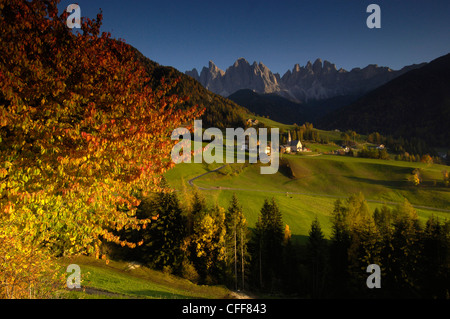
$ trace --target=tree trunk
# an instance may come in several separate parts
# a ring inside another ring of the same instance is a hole
[[[234,232],[234,253],[235,271],[235,290],[237,290],[238,283],[237,272],[237,228],[236,221],[235,219]]]
[[[242,290],[246,289],[245,288],[245,273],[244,256],[244,241],[243,234],[243,230],[241,227],[241,259],[242,277]]]

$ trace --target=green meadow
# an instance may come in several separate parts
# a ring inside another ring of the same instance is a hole
[[[304,242],[309,231],[311,223],[317,215],[326,236],[331,235],[330,218],[336,200],[348,198],[351,194],[362,192],[366,199],[371,210],[384,204],[393,207],[407,199],[416,209],[422,222],[426,222],[427,218],[433,214],[442,218],[450,218],[450,188],[443,186],[442,171],[448,168],[442,165],[400,161],[369,159],[343,156],[302,153],[302,155],[282,154],[280,160],[280,169],[275,175],[260,175],[260,164],[229,164],[219,170],[213,171],[225,164],[193,164],[183,163],[166,173],[166,177],[172,187],[178,190],[196,187],[202,192],[211,204],[216,203],[226,209],[233,193],[235,193],[243,207],[249,226],[253,228],[265,199],[275,198],[283,214],[284,222],[289,226],[295,241]],[[422,181],[418,186],[413,185],[411,178],[414,169],[420,169]],[[190,180],[203,174],[195,180]]]
[[[77,299],[170,299],[195,299],[202,298],[213,299],[236,298],[236,294],[221,286],[217,286],[197,285],[185,279],[131,263],[119,261],[110,261],[100,260],[90,257],[81,256],[76,258],[67,259],[61,259],[60,263],[64,268],[73,263],[80,266],[81,274],[81,289],[67,290],[60,292],[62,298]]]

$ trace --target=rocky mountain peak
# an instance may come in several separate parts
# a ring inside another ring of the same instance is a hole
[[[340,67],[339,71],[334,63],[318,58],[312,64],[309,60],[304,67],[296,63],[292,70],[288,70],[281,78],[279,74],[273,74],[271,70],[261,62],[254,62],[250,64],[245,58],[240,58],[224,71],[220,69],[210,60],[208,67],[204,67],[199,76],[197,69],[185,73],[196,79],[205,87],[211,91],[226,97],[241,89],[249,89],[259,93],[277,93],[295,102],[304,102],[310,100],[318,100],[347,95],[361,95],[385,83],[406,72],[419,66],[410,66],[398,71],[394,71],[386,67],[380,67],[374,64],[368,66],[362,69],[357,67],[348,72]]]
[[[190,71],[186,71],[185,74],[189,76],[190,76],[196,80],[199,80],[199,74],[197,69],[195,68],[194,68]]]
[[[237,59],[234,64],[233,66],[235,67],[244,66],[248,66],[250,65],[248,61],[244,58],[240,57],[242,58]]]
[[[322,70],[322,61],[319,57],[318,59],[316,59],[312,66],[312,69],[314,73],[320,73]]]
[[[217,67],[214,63],[214,62],[210,60],[209,63],[209,72],[213,74],[218,74],[223,75],[225,72]]]
[[[337,68],[336,65],[326,60],[324,60],[323,65],[323,70],[327,72],[337,72]]]

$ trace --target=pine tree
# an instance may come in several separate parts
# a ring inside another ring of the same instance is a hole
[[[307,244],[308,268],[310,273],[311,283],[311,295],[313,298],[322,297],[324,293],[323,289],[325,284],[325,272],[327,261],[327,244],[319,222],[316,216],[313,222],[312,222]]]
[[[379,242],[380,248],[379,253],[380,259],[380,263],[379,265],[381,268],[383,286],[385,291],[389,291],[392,289],[394,280],[391,271],[393,262],[392,258],[394,251],[393,244],[392,246],[394,229],[393,224],[394,215],[392,210],[385,205],[380,208],[376,208],[373,214],[373,218],[378,232],[380,237]],[[389,297],[389,292],[385,295]]]
[[[189,199],[189,195],[186,201],[190,202],[186,205],[187,207],[187,213],[186,211],[187,219],[187,229],[188,235],[192,234],[193,230],[193,225],[196,218],[201,215],[207,212],[207,208],[206,201],[203,195],[195,188],[194,189]]]
[[[157,194],[155,199],[151,201],[149,205],[150,211],[153,216],[157,216],[156,220],[151,224],[149,232],[149,242],[145,244],[148,249],[148,263],[153,265],[158,269],[171,269],[177,272],[180,268],[182,260],[181,257],[181,247],[186,234],[186,222],[178,201],[176,194],[172,191],[168,189],[167,183],[164,178],[162,185],[163,191]]]
[[[262,258],[263,236],[263,229],[262,225],[261,216],[258,216],[258,219],[252,232],[249,243],[249,250],[251,258],[250,268],[250,280],[252,285],[260,289],[263,287],[263,273],[262,271],[263,267]]]
[[[266,199],[261,209],[260,216],[257,226],[257,245],[256,249],[259,266],[259,279],[261,288],[269,290],[278,286],[281,278],[281,266],[284,232],[281,213],[273,197],[270,202]]]
[[[248,249],[249,236],[249,232],[247,223],[246,219],[242,219],[240,223],[239,232],[240,254],[241,277],[241,289],[243,290],[247,289],[245,284],[247,279],[247,270],[246,270],[250,261],[250,257]]]
[[[349,227],[347,223],[347,214],[348,216],[347,208],[342,203],[340,199],[335,201],[334,209],[331,217],[332,227],[332,233],[330,241],[330,260],[329,258],[330,269],[328,282],[330,283],[330,289],[329,293],[333,296],[344,295],[349,292],[347,288],[349,279],[349,274],[348,269],[349,265],[348,254],[348,250],[351,244],[351,236]]]
[[[408,297],[417,296],[417,284],[419,260],[421,252],[420,239],[422,230],[415,210],[405,198],[404,203],[396,207],[394,211],[393,232],[392,239],[393,253],[391,259],[391,268],[386,271],[391,277],[393,286],[404,296]]]
[[[425,227],[423,235],[423,249],[420,260],[421,272],[420,277],[421,296],[428,298],[446,298],[450,288],[450,224],[448,221],[443,223],[436,217],[433,214],[428,220]]]
[[[292,234],[289,225],[285,225],[283,244],[282,269],[281,268],[282,290],[283,293],[299,293],[299,289],[301,288],[300,281],[299,270],[300,264],[296,247],[292,241]]]
[[[154,221],[149,225],[140,230],[124,229],[116,233],[122,238],[131,242],[142,242],[143,244],[135,248],[131,249],[126,246],[116,245],[109,245],[111,248],[111,255],[116,258],[142,262],[155,269],[164,269],[170,272],[178,273],[182,262],[182,247],[184,239],[186,235],[186,219],[181,210],[178,199],[175,193],[169,188],[166,180],[163,177],[159,186],[161,191],[150,195],[142,199],[136,213],[137,219],[150,219]]]

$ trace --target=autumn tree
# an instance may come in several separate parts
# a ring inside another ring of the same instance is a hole
[[[226,233],[225,220],[225,210],[222,208],[216,205],[211,210],[195,215],[193,226],[193,233],[190,239],[190,243],[192,247],[192,252],[191,259],[200,276],[202,281],[206,283],[215,283],[221,279],[220,275],[223,271],[223,264],[225,260],[225,237]]]
[[[391,257],[390,268],[385,271],[389,276],[389,282],[393,288],[405,297],[411,297],[417,294],[418,286],[418,273],[420,266],[420,256],[422,252],[421,245],[422,230],[417,213],[410,203],[405,199],[403,203],[398,205],[393,212],[393,224],[392,243],[393,251]]]
[[[355,280],[355,288],[359,288],[360,293],[367,293],[365,281],[367,277],[364,271],[369,264],[376,264],[381,266],[380,253],[381,249],[380,240],[381,239],[372,214],[369,210],[367,203],[362,193],[350,196],[347,201],[348,217],[348,221],[350,228],[351,240],[351,244],[348,251],[349,264],[349,270],[353,279]]]
[[[348,145],[349,142],[351,138],[352,137],[348,134],[350,133],[344,132],[341,133],[341,137],[343,141],[344,146],[345,145]]]
[[[123,42],[111,39],[109,34],[100,32],[102,15],[98,14],[96,20],[83,18],[81,32],[73,33],[65,24],[67,13],[59,15],[56,0],[43,1],[5,0],[0,3],[0,188],[0,236],[2,240],[2,259],[16,258],[20,253],[10,238],[13,233],[15,240],[29,248],[29,243],[54,255],[72,256],[83,253],[99,256],[101,240],[106,240],[134,247],[136,243],[122,241],[109,230],[129,227],[138,229],[150,221],[134,218],[139,201],[135,195],[142,191],[156,190],[161,174],[173,165],[169,159],[172,143],[169,132],[197,115],[195,108],[183,111],[177,107],[183,100],[165,93],[175,84],[163,84],[160,90],[154,91],[147,85],[150,81],[143,66],[135,58],[135,51]]]
[[[444,184],[444,185],[448,187],[450,184],[450,173],[446,170],[442,171],[443,178]]]
[[[419,168],[415,168],[412,173],[412,176],[409,177],[409,180],[416,186],[418,186],[422,181],[422,177],[421,170]]]

